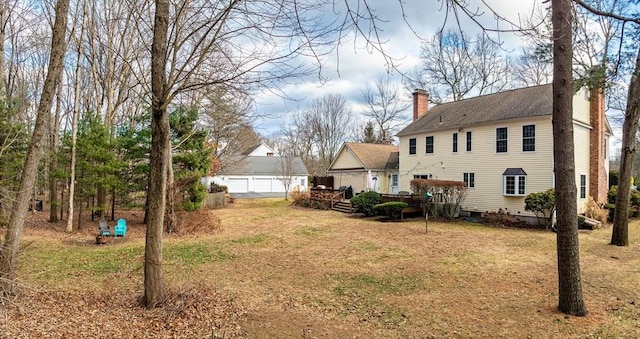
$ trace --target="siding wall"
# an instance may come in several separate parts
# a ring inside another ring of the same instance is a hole
[[[340,152],[332,165],[331,170],[340,169],[347,169],[362,168],[363,166],[361,162],[345,147],[343,152]]]
[[[410,191],[410,183],[414,175],[426,174],[431,175],[433,179],[462,181],[464,172],[474,173],[475,187],[469,189],[463,205],[464,210],[484,212],[505,209],[514,214],[530,214],[524,211],[524,197],[503,196],[503,173],[508,168],[523,168],[527,174],[526,185],[526,194],[545,190],[553,186],[551,117],[541,117],[543,118],[514,120],[496,125],[492,124],[478,125],[468,128],[441,131],[431,134],[422,134],[417,136],[417,155],[408,155],[409,137],[401,137],[400,166],[400,190]],[[536,125],[536,152],[522,152],[522,125]],[[507,127],[508,137],[508,153],[496,153],[496,131],[497,127]],[[425,154],[425,139],[427,135],[434,135],[434,154]],[[466,131],[472,131],[472,152],[466,152]],[[454,132],[458,132],[458,153],[452,153],[452,136]]]
[[[475,187],[469,189],[462,207],[464,210],[483,212],[488,211],[507,210],[514,215],[534,215],[524,210],[524,196],[503,196],[503,174],[506,168],[522,168],[527,173],[525,194],[543,191],[554,186],[553,169],[553,140],[551,116],[533,118],[517,119],[496,123],[464,127],[460,130],[451,129],[400,137],[400,165],[399,190],[410,191],[410,183],[414,175],[430,175],[434,179],[463,181],[463,172],[474,173]],[[588,188],[589,174],[589,101],[583,90],[574,95],[574,136],[576,172],[576,184],[578,196],[578,208],[582,209],[588,199],[580,199],[580,174],[587,175],[587,198],[589,194]],[[522,125],[536,125],[536,152],[522,152]],[[508,153],[496,153],[496,130],[500,127],[506,127],[508,131]],[[425,136],[434,136],[434,154],[425,154]],[[466,131],[472,131],[472,152],[466,152]],[[409,155],[409,138],[416,138],[417,150],[415,155]],[[458,132],[458,153],[452,153],[453,132]]]
[[[333,171],[328,171],[327,174],[334,176],[334,190],[342,186],[352,186],[354,194],[366,190],[367,171],[366,173],[361,170],[355,170],[351,171],[347,170],[342,171],[338,170]],[[388,193],[390,183],[388,177],[391,174],[384,171],[378,171],[372,170],[372,177],[377,177],[376,190],[380,193]]]

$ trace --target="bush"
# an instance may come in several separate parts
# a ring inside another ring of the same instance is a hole
[[[402,210],[408,206],[408,203],[402,202],[393,201],[374,205],[373,208],[374,212],[380,215],[384,215],[394,220],[400,219]]]
[[[187,196],[183,203],[183,209],[186,211],[196,211],[200,209],[203,205],[204,200],[207,194],[206,186],[202,184],[195,184],[197,185],[192,185],[187,188]]]
[[[305,207],[308,207],[310,204],[310,192],[306,191],[301,191],[297,186],[289,195],[292,201],[292,205],[297,205]]]
[[[457,214],[466,196],[467,192],[464,181],[454,181],[431,179],[414,179],[410,181],[410,186],[413,192],[419,195],[424,201],[424,193],[430,193],[434,198],[437,194],[439,198],[439,202],[442,202],[442,211],[445,218],[450,219],[457,217]],[[434,216],[438,216],[439,211],[436,207],[434,210]]]
[[[532,193],[526,196],[525,201],[525,210],[533,212],[536,216],[538,218],[539,224],[543,224],[547,228],[551,226],[553,213],[555,209],[555,192],[553,188],[550,188],[543,192]]]
[[[218,183],[212,182],[210,183],[209,192],[212,193],[227,192],[227,186],[216,184]]]
[[[629,217],[634,217],[632,218],[640,217],[640,191],[631,188],[630,194]],[[609,190],[607,194],[608,201],[608,205],[612,205],[615,207],[616,202],[616,198],[618,190],[618,186],[613,185]],[[610,210],[610,220],[612,220],[612,213]]]
[[[610,188],[614,186],[614,185],[617,186],[618,185],[619,177],[619,171],[617,170],[611,170],[609,173],[609,184]]]
[[[588,201],[585,207],[585,216],[599,221],[604,224],[607,220],[608,212],[605,208],[601,207],[593,198],[594,197],[589,196]]]
[[[363,213],[367,217],[376,215],[373,206],[380,203],[380,196],[377,192],[373,191],[367,191],[369,192],[364,192],[357,195],[350,200],[353,205],[358,211]]]
[[[617,193],[618,187],[617,185],[612,185],[614,186],[611,186],[607,193],[607,202],[610,204],[615,204],[616,197]]]

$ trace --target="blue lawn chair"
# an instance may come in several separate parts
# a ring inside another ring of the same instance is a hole
[[[114,236],[120,236],[125,237],[127,228],[125,219],[119,219],[118,218],[117,223],[114,228]]]
[[[106,220],[104,219],[100,219],[98,224],[99,234],[102,236],[111,236],[111,232]]]

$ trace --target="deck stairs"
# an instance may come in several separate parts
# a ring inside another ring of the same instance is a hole
[[[345,213],[354,213],[354,209],[349,200],[342,200],[334,203],[332,209],[333,210]]]

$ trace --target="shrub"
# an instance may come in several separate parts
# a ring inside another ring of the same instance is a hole
[[[594,197],[589,196],[588,201],[585,207],[585,216],[599,221],[603,223],[607,222],[608,211],[604,208],[599,205],[593,198]]]
[[[614,186],[611,186],[607,193],[607,202],[610,204],[615,204],[616,197],[617,193],[618,187],[617,185],[612,185]]]
[[[298,206],[308,207],[309,205],[310,197],[310,193],[305,191],[305,192],[301,191],[297,186],[289,195],[292,201],[292,205],[300,205]],[[304,206],[304,205],[306,201],[306,206]]]
[[[442,212],[447,219],[455,218],[458,211],[466,196],[467,190],[463,181],[454,181],[431,179],[413,179],[410,183],[412,191],[416,194],[420,195],[424,201],[424,194],[429,193],[434,197],[438,196],[443,207]],[[436,207],[434,216],[438,216],[439,211]]]
[[[218,183],[212,182],[210,183],[209,192],[212,193],[227,192],[227,186],[216,184]]]
[[[539,224],[543,224],[547,228],[551,226],[553,213],[555,209],[555,192],[553,188],[550,188],[543,192],[532,193],[526,196],[525,201],[525,210],[533,212],[536,216],[538,218]]]
[[[400,219],[402,210],[408,206],[408,204],[404,202],[390,201],[392,202],[388,202],[374,205],[373,208],[374,212],[380,215],[384,215],[394,220]]]
[[[615,170],[611,170],[609,173],[609,184],[610,188],[614,186],[614,185],[617,186],[618,185],[619,177],[619,171]]]
[[[187,196],[183,203],[183,209],[186,211],[195,211],[200,209],[203,205],[204,200],[207,194],[206,186],[201,184],[192,185],[187,188]]]
[[[629,213],[629,217],[640,217],[640,191],[633,189],[630,192],[630,200]],[[607,194],[608,205],[614,205],[615,207],[616,202],[616,198],[618,190],[618,186],[613,185],[609,190]],[[610,217],[611,221],[612,219],[611,215]]]
[[[373,191],[367,191],[369,192],[364,192],[357,195],[351,199],[351,202],[358,212],[362,212],[365,216],[369,217],[370,216],[374,216],[376,212],[374,211],[373,206],[380,203],[380,196],[377,192]]]

